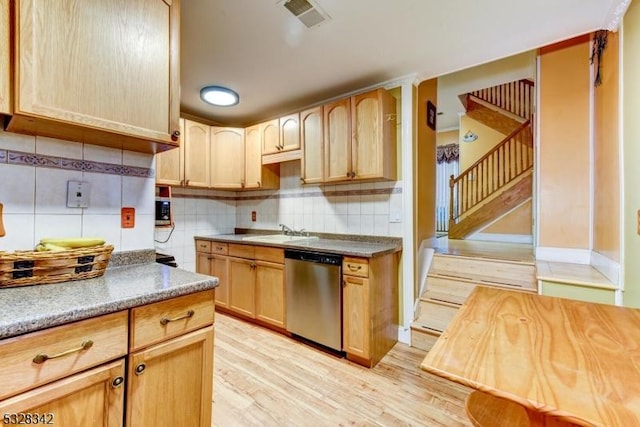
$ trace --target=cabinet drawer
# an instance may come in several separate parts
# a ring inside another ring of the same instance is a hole
[[[212,242],[210,241],[200,240],[196,240],[196,251],[210,253],[211,251],[212,246]]]
[[[255,259],[257,260],[282,264],[284,264],[284,249],[271,247],[257,246],[255,248]]]
[[[127,335],[128,319],[126,311],[115,313],[72,323],[4,340],[0,344],[0,400],[27,390],[114,359],[127,354]],[[90,347],[81,348],[88,342],[93,342]],[[35,360],[37,356],[41,356],[38,364]]]
[[[213,323],[214,319],[214,289],[200,292],[138,307],[131,310],[130,351],[163,341]]]
[[[228,253],[228,244],[226,243],[214,242],[210,242],[211,244],[211,253],[217,254],[220,255],[227,255]]]
[[[369,267],[367,259],[357,258],[353,258],[345,257],[343,260],[343,274],[352,276],[363,277],[365,278],[369,276]]]
[[[228,255],[234,257],[251,259],[255,259],[255,248],[253,245],[235,244],[229,244],[228,251]]]

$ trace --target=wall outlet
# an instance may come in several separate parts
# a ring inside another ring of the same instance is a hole
[[[251,218],[252,222],[255,222],[257,219],[257,215],[256,211],[252,211],[251,214]]]
[[[131,207],[121,207],[121,226],[124,230],[124,228],[135,228],[135,208]]]
[[[389,214],[389,223],[398,223],[402,222],[402,212],[400,211],[391,211]]]
[[[75,181],[68,181],[67,194],[67,207],[85,208],[89,207],[89,200],[91,185],[89,182]]]

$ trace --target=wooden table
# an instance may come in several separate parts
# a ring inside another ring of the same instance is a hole
[[[640,426],[640,310],[583,302],[478,286],[423,361],[421,367],[429,372],[495,396],[515,401],[525,408],[533,422],[545,418],[572,422],[580,425],[617,426]]]

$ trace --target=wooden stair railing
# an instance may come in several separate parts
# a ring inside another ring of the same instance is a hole
[[[530,120],[533,112],[532,109],[535,92],[534,84],[531,80],[524,79],[503,84],[467,93],[486,102],[518,116],[526,120]]]
[[[477,205],[520,176],[532,169],[534,158],[531,128],[531,120],[527,120],[475,163],[457,176],[451,175],[449,184],[450,188],[450,216],[449,220],[450,228],[457,223],[461,216]]]

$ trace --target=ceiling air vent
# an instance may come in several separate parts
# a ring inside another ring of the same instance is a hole
[[[308,28],[313,28],[331,18],[315,4],[314,4],[308,0],[286,0],[282,3],[285,8],[299,20]]]

